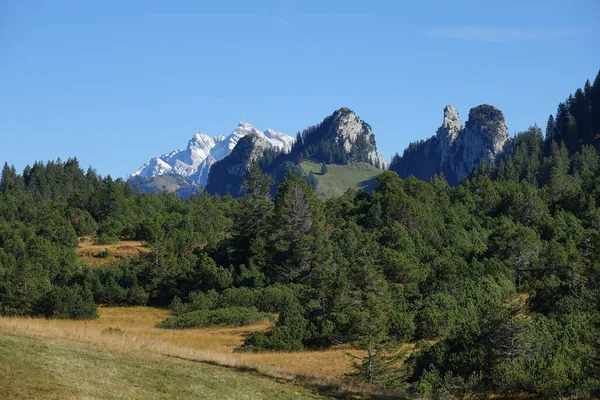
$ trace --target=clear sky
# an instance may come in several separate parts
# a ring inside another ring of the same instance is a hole
[[[0,0],[0,158],[20,170],[36,161],[76,156],[84,169],[91,165],[102,175],[127,176],[148,159],[184,146],[197,130],[211,135],[230,134],[245,111],[246,121],[263,130],[269,128],[291,134],[315,124],[341,106],[350,107],[374,129],[379,149],[389,158],[413,141],[433,135],[442,121],[443,106],[453,104],[465,121],[470,108],[486,102],[503,110],[511,134],[536,123],[543,127],[559,102],[598,73],[600,60],[600,1],[424,1],[327,1],[153,1],[149,0],[61,1]]]

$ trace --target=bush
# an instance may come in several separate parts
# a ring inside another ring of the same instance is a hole
[[[109,249],[105,248],[105,249],[97,253],[94,257],[101,258],[106,258],[110,257],[111,253]]]
[[[270,340],[268,336],[264,332],[260,331],[255,331],[246,337],[243,346],[236,348],[233,352],[255,352],[262,351],[266,350],[270,348]]]
[[[98,225],[89,212],[85,210],[75,208],[71,212],[71,217],[70,215],[71,222],[75,231],[78,236],[89,235],[94,233],[98,230]]]
[[[256,307],[261,311],[274,313],[279,312],[284,308],[285,304],[295,300],[296,296],[290,288],[282,285],[274,285],[263,288],[260,293]]]
[[[260,291],[255,289],[244,287],[238,288],[230,288],[223,291],[220,297],[220,305],[222,308],[235,307],[257,307],[259,301]]]
[[[156,325],[160,328],[173,329],[193,328],[213,326],[244,326],[256,323],[271,316],[267,313],[259,312],[256,308],[238,307],[232,307],[213,310],[200,310],[191,312],[178,316],[170,317]]]
[[[267,350],[290,351],[299,351],[305,348],[303,342],[307,333],[308,323],[303,314],[302,306],[296,301],[292,301],[285,305],[282,310],[275,326],[268,332],[264,334],[260,333],[255,333],[247,337],[242,346],[238,351],[258,351]]]
[[[52,290],[49,292],[44,301],[44,315],[47,317],[62,319],[93,319],[98,317],[96,304],[94,302],[93,295],[89,289],[78,285],[72,286],[53,286]]]
[[[201,310],[211,310],[216,308],[219,301],[219,295],[215,290],[211,290],[206,293],[199,291],[189,293],[189,302],[184,303],[179,297],[175,297],[171,303],[170,308],[174,315],[179,316],[191,312]]]

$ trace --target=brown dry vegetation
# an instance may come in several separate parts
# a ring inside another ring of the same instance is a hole
[[[151,250],[143,245],[143,242],[126,240],[111,244],[94,244],[92,237],[83,237],[79,243],[79,247],[75,250],[81,264],[85,264],[89,266],[95,266],[110,263],[122,258],[131,258],[143,253]],[[102,258],[96,256],[106,248],[110,253],[110,257]]]
[[[346,347],[320,351],[248,353],[233,353],[234,349],[241,344],[245,335],[254,330],[263,330],[268,328],[268,321],[252,326],[240,328],[209,328],[185,330],[168,330],[156,328],[155,324],[169,315],[167,310],[144,307],[100,307],[100,319],[88,321],[37,319],[31,318],[0,317],[0,332],[23,336],[69,343],[120,354],[130,354],[142,356],[165,356],[171,359],[194,361],[230,367],[243,370],[250,370],[261,375],[306,385],[333,388],[337,391],[369,393],[365,388],[346,382],[342,379],[344,374],[352,369],[351,361]],[[122,329],[124,335],[105,333],[109,327]]]
[[[309,389],[252,374],[241,374],[235,370],[201,363],[156,355],[122,354],[78,345],[74,343],[12,335],[0,332],[0,399],[124,399],[137,400],[160,399],[237,399],[241,400],[286,399],[319,399],[324,398]]]

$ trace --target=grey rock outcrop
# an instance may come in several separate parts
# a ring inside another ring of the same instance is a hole
[[[436,137],[438,140],[438,151],[440,154],[440,161],[442,164],[446,163],[448,157],[451,153],[451,149],[457,137],[463,129],[463,125],[455,108],[451,105],[447,105],[444,109],[444,116],[442,126],[437,130]]]
[[[428,180],[435,174],[444,173],[449,183],[455,185],[459,183],[462,177],[468,175],[483,162],[488,163],[495,161],[505,150],[510,141],[510,137],[502,111],[490,105],[484,104],[470,109],[469,118],[464,127],[455,108],[448,104],[444,109],[444,116],[442,124],[434,136],[424,141],[413,143],[406,149],[401,157],[395,157],[390,168],[404,178],[412,175],[423,180]]]
[[[211,166],[206,188],[207,192],[221,195],[230,194],[235,197],[242,196],[242,179],[253,161],[257,160],[263,153],[267,149],[271,147],[268,141],[262,136],[255,134],[248,134],[240,139],[230,155],[215,163]]]
[[[378,166],[382,169],[387,169],[389,163],[383,154],[378,152],[376,147],[375,136],[370,125],[359,118],[351,109],[343,107],[335,111],[332,116],[332,121],[329,130],[329,136],[335,141],[342,143],[346,152],[351,152],[358,143],[362,143],[365,148],[360,150],[366,152],[369,161],[374,165]]]
[[[510,138],[503,114],[500,110],[492,106],[484,104],[471,109],[469,113],[469,118],[464,129],[459,136],[456,148],[456,153],[453,158],[454,173],[457,177],[461,177],[470,173],[474,167],[477,167],[481,161],[489,163],[495,160],[500,153],[502,153]]]

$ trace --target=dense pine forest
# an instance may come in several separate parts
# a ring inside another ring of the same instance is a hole
[[[184,200],[168,194],[137,195],[124,180],[99,176],[93,169],[83,170],[76,159],[35,164],[20,173],[5,163],[0,184],[0,314],[85,319],[97,317],[97,305],[147,305],[171,308],[173,316],[159,324],[164,329],[220,325],[244,325],[269,317],[274,321],[270,331],[251,334],[237,351],[300,350],[346,344],[365,351],[351,378],[383,387],[408,389],[417,394],[442,398],[472,395],[531,393],[547,398],[596,398],[600,396],[600,73],[593,86],[588,83],[558,107],[557,115],[550,118],[545,136],[537,126],[514,136],[510,153],[497,162],[482,168],[452,188],[441,174],[424,183],[414,178],[400,179],[394,171],[379,174],[372,193],[351,191],[336,199],[320,200],[305,179],[289,171],[272,196],[272,179],[254,162],[243,180],[243,197],[196,195]],[[144,241],[150,251],[101,266],[80,265],[74,250],[86,235],[102,245],[128,239]],[[415,343],[415,351],[397,351],[405,343]]]

